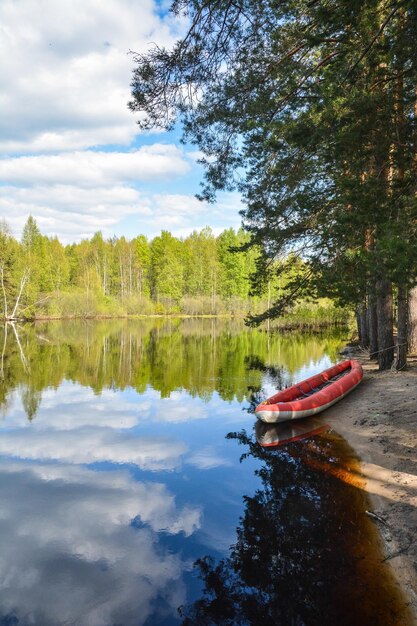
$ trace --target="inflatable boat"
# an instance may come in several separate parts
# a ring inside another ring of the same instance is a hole
[[[279,392],[257,406],[255,410],[256,416],[261,420],[268,423],[279,422],[307,417],[318,413],[328,408],[344,397],[362,381],[363,371],[359,362],[355,360],[346,360],[318,374]]]

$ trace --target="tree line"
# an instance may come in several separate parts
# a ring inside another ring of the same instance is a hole
[[[417,350],[417,45],[417,4],[412,0],[365,0],[357,3],[350,0],[284,0],[278,3],[273,0],[174,0],[172,13],[188,17],[189,32],[170,49],[154,46],[146,54],[137,54],[133,78],[131,109],[148,113],[141,127],[170,127],[179,120],[186,140],[197,145],[204,155],[205,173],[202,196],[213,201],[217,190],[238,188],[244,197],[243,225],[251,236],[250,244],[262,249],[254,274],[254,282],[262,288],[267,276],[276,272],[275,259],[293,249],[303,255],[308,271],[287,284],[286,293],[280,295],[263,311],[250,317],[253,324],[280,315],[295,297],[305,294],[330,296],[356,309],[360,342],[378,362],[381,369],[406,367],[407,350]],[[394,342],[394,322],[398,333]]]
[[[208,227],[183,238],[176,238],[166,230],[149,241],[143,234],[127,240],[124,236],[105,239],[100,232],[80,242],[64,246],[58,238],[42,235],[34,218],[29,216],[23,230],[21,241],[15,240],[5,222],[0,227],[0,309],[3,319],[46,317],[80,317],[176,313],[195,314],[246,314],[260,307],[290,279],[290,274],[270,282],[262,293],[252,298],[249,276],[254,270],[259,252],[254,248],[239,252],[232,251],[246,246],[250,236],[242,230],[226,229],[216,237]],[[309,312],[326,321],[341,321],[343,313],[328,305],[300,311],[307,321]],[[298,261],[298,271],[303,272],[303,263]]]

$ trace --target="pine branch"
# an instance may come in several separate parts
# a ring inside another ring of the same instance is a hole
[[[362,53],[354,64],[348,71],[344,78],[340,84],[343,85],[343,84],[369,52],[385,29],[388,24],[397,12],[401,6],[397,5],[392,11],[384,21],[381,26],[368,45],[367,45]]]

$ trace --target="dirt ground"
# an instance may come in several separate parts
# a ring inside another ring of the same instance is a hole
[[[344,356],[356,358],[362,362],[365,376],[359,387],[339,403],[327,410],[323,418],[341,435],[345,438],[361,459],[363,473],[373,506],[373,510],[381,519],[373,518],[380,531],[385,549],[385,557],[394,569],[395,574],[409,601],[417,622],[417,359],[411,360],[409,368],[405,371],[397,372],[393,371],[379,372],[376,364],[370,362],[365,353],[355,352]]]

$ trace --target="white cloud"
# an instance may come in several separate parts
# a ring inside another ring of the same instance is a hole
[[[175,394],[175,392],[170,395],[169,398],[158,400],[157,411],[153,417],[154,420],[160,422],[178,423],[191,422],[200,419],[205,419],[209,417],[207,409],[201,402],[202,401],[193,398],[185,397],[184,394]]]
[[[79,492],[77,513],[65,497],[64,493],[54,495],[63,500],[54,517],[59,519],[63,539],[71,535],[71,528],[77,519],[88,519],[88,513],[92,510],[101,518],[103,526],[114,524],[129,524],[135,518],[140,518],[141,523],[148,525],[153,531],[174,534],[181,532],[189,537],[200,525],[200,509],[186,505],[178,512],[174,496],[169,492],[164,484],[155,482],[143,482],[133,479],[127,470],[95,471],[82,467],[63,464],[44,464],[29,465],[19,462],[11,462],[2,460],[0,464],[2,475],[18,472],[20,476],[26,474],[37,480],[54,483],[62,486],[62,492],[69,492],[68,487],[74,486]],[[48,524],[40,507],[32,518],[20,521],[23,528],[27,524],[41,537],[49,538]],[[85,490],[92,490],[100,496],[93,502],[86,496]],[[98,558],[90,546],[76,552],[85,554],[88,550],[90,558]],[[11,514],[9,510],[1,509],[0,519],[8,518]]]
[[[21,403],[11,412],[4,416],[1,426],[11,432],[24,428],[28,437],[35,433],[43,433],[42,438],[49,433],[53,436],[53,431],[77,431],[82,440],[85,434],[84,428],[109,429],[116,431],[125,431],[149,421],[164,423],[183,423],[208,418],[209,414],[206,405],[198,398],[192,398],[183,393],[172,392],[169,398],[160,398],[160,393],[149,390],[145,397],[134,394],[131,401],[122,393],[103,388],[98,396],[92,389],[74,385],[64,381],[60,386],[58,394],[54,389],[43,390],[41,405],[28,431],[27,415]],[[51,443],[50,448],[53,449],[55,443]],[[130,438],[130,434],[121,435]],[[156,405],[156,412],[152,409]]]
[[[7,220],[16,236],[20,234],[29,214],[34,216],[45,235],[57,235],[64,244],[90,237],[100,229],[106,238],[116,234],[156,236],[164,228],[179,237],[210,224],[217,233],[225,227],[240,225],[238,195],[223,194],[215,206],[198,202],[193,196],[199,183],[189,183],[199,151],[180,148],[172,144],[172,135],[166,135],[168,144],[157,143],[132,150],[139,141],[137,119],[128,109],[134,61],[127,51],[145,52],[154,42],[168,46],[184,32],[185,18],[175,19],[154,0],[18,0],[3,0],[0,4],[0,53],[3,63],[0,78],[0,150],[3,154],[0,164],[0,217]]]
[[[49,388],[43,391],[41,405],[35,419],[31,425],[31,431],[46,430],[70,430],[89,426],[101,428],[112,428],[116,430],[124,430],[133,428],[149,416],[151,408],[151,401],[142,397],[129,401],[121,394],[105,388],[98,396],[91,388],[73,384],[63,381],[59,388],[59,393],[54,389]],[[2,422],[2,428],[12,429],[28,427],[27,417],[24,409],[21,405],[6,415]],[[19,391],[24,391],[23,384]]]
[[[0,186],[0,216],[5,218],[15,235],[19,237],[30,213],[35,217],[42,233],[51,236],[57,235],[64,244],[90,237],[100,229],[105,237],[113,236],[122,220],[130,219],[131,236],[141,233],[150,236],[157,236],[162,229],[167,229],[177,236],[186,236],[195,229],[199,230],[210,224],[214,226],[213,230],[216,235],[227,226],[239,227],[238,204],[224,194],[216,207],[200,202],[193,197],[182,194],[154,194],[141,192],[134,188],[121,183],[103,187],[78,187],[74,185],[44,185],[24,187],[12,186]]]
[[[152,198],[152,220],[148,220],[146,215],[143,220],[145,224],[149,222],[148,227],[152,235],[157,235],[161,229],[168,229],[177,237],[187,236],[194,230],[200,230],[210,224],[214,234],[218,235],[224,229],[230,227],[238,228],[241,222],[238,212],[242,207],[240,196],[234,193],[221,193],[219,197],[217,203],[213,205],[197,199],[193,196],[182,194],[155,194]]]
[[[85,189],[74,186],[57,185],[52,187],[40,186],[35,188],[25,187],[0,186],[0,215],[6,219],[15,235],[19,236],[29,215],[34,215],[42,233],[51,236],[57,235],[64,244],[92,236],[96,231],[101,230],[105,236],[112,236],[118,222],[126,216],[150,214],[150,208],[144,202],[139,192],[132,188],[121,186],[102,187]]]
[[[127,471],[97,472],[74,466],[38,465],[34,467],[26,463],[2,462],[0,466],[3,478],[0,482],[0,496],[3,506],[0,512],[0,596],[3,614],[12,613],[24,622],[49,626],[59,623],[82,624],[86,626],[106,626],[112,623],[122,623],[127,626],[143,624],[157,611],[161,610],[170,616],[175,616],[177,607],[186,600],[182,575],[191,565],[159,544],[158,532],[192,534],[200,525],[200,510],[194,507],[179,507],[171,493],[160,483],[136,482]],[[141,521],[135,528],[131,523],[134,518]]]
[[[109,187],[114,184],[138,181],[153,181],[164,180],[183,175],[189,171],[189,165],[184,158],[183,151],[174,145],[154,144],[132,152],[97,152],[93,151],[73,152],[55,155],[22,156],[0,160],[0,178],[13,185],[18,184],[42,186],[46,184]]]
[[[158,194],[153,197],[154,205],[154,214],[157,222],[163,224],[171,221],[172,224],[181,223],[191,215],[203,214],[209,210],[209,206],[206,202],[202,202],[192,196],[177,194]]]
[[[223,466],[229,466],[232,464],[229,460],[222,457],[217,454],[215,450],[211,447],[206,447],[196,452],[187,458],[187,463],[195,466],[200,469],[204,470],[211,469]]]
[[[2,115],[0,119],[0,149],[6,151],[71,149],[111,143],[128,144],[137,132],[134,116],[127,110],[133,62],[128,50],[144,51],[152,41],[169,44],[175,36],[173,22],[167,17],[162,19],[157,15],[152,0],[137,2],[130,0],[62,0],[58,3],[53,0],[3,0],[0,4],[0,56],[8,62],[3,63],[0,84]]]
[[[2,433],[0,440],[0,454],[12,457],[31,460],[53,460],[67,463],[84,464],[99,462],[106,462],[126,464],[134,464],[145,470],[171,470],[179,467],[181,460],[187,449],[184,443],[165,437],[137,437],[128,432],[119,432],[111,428],[88,427],[69,430],[55,431],[40,429],[33,429],[30,433],[25,430],[19,430]]]

